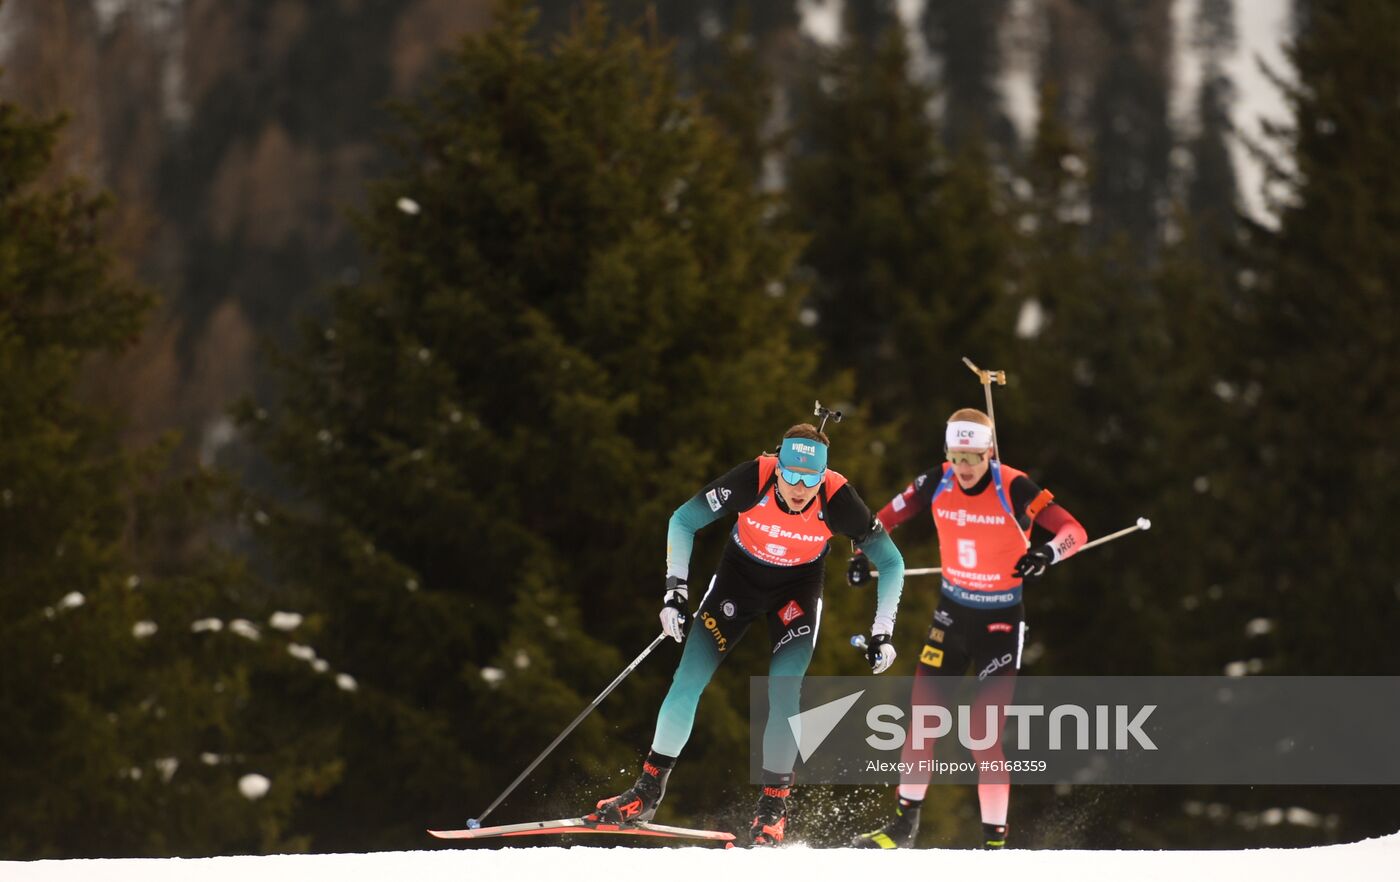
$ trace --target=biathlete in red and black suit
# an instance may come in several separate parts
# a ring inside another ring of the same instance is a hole
[[[924,511],[930,511],[937,529],[942,578],[940,599],[916,668],[911,704],[951,706],[959,677],[969,670],[978,678],[971,716],[972,738],[983,738],[987,707],[1010,705],[1024,642],[1023,578],[1041,575],[1051,565],[1072,556],[1086,541],[1086,532],[1079,522],[1024,473],[995,459],[992,420],[983,412],[970,408],[957,411],[949,418],[945,435],[947,462],[920,475],[876,516],[888,532]],[[931,778],[932,739],[920,751],[907,739],[901,757],[904,769],[920,770],[901,773],[895,817],[880,829],[856,837],[858,847],[911,848],[919,826],[919,810]],[[1010,785],[1007,773],[980,770],[978,792],[986,848],[1005,846]],[[848,581],[858,585],[870,579],[870,561],[857,553],[848,565]],[[1004,761],[1000,738],[1003,713],[998,721],[998,737],[991,747],[973,753],[976,760]],[[1034,526],[1053,538],[1032,548],[1028,539]]]
[[[600,801],[588,818],[621,824],[651,819],[661,799],[670,771],[690,735],[699,698],[713,674],[755,620],[765,620],[771,649],[768,723],[764,732],[762,791],[750,833],[755,846],[782,842],[797,746],[786,720],[799,711],[800,684],[813,654],[821,620],[824,562],[832,536],[849,536],[880,568],[881,578],[867,655],[875,674],[885,671],[896,657],[891,638],[903,581],[903,560],[885,530],[843,475],[827,468],[828,437],[810,424],[800,424],[786,431],[777,454],[765,454],[740,465],[705,487],[671,516],[668,534],[666,594],[660,620],[666,634],[684,643],[682,657],[660,711],[652,745],[636,783],[621,795]],[[686,635],[689,566],[696,531],[729,514],[738,515],[718,568],[695,614],[696,622]]]

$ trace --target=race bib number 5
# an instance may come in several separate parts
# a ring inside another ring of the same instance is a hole
[[[957,545],[959,564],[963,567],[971,569],[976,567],[977,563],[977,555],[975,541],[970,539],[959,539]]]

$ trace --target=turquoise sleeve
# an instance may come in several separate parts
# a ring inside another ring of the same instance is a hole
[[[667,538],[666,575],[684,579],[688,578],[689,566],[696,532],[719,518],[722,512],[713,510],[702,495],[698,494],[674,511],[669,521]]]
[[[880,529],[872,532],[859,547],[867,556],[878,572],[877,607],[871,632],[892,634],[904,580],[904,559],[886,531]]]

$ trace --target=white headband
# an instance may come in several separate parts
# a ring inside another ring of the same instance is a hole
[[[945,439],[945,446],[950,449],[987,449],[992,446],[993,436],[991,427],[978,423],[967,421],[954,421],[947,424]]]

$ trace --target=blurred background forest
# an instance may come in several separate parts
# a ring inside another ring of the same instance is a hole
[[[1400,6],[1388,0],[1011,0],[595,2],[488,0],[3,0],[0,30],[0,857],[17,858],[425,848],[424,826],[456,826],[481,809],[657,633],[666,517],[708,479],[771,446],[820,399],[850,414],[833,432],[833,460],[875,508],[940,457],[942,421],[983,396],[961,357],[1010,374],[995,403],[1006,460],[1054,491],[1095,537],[1151,516],[1155,528],[1056,569],[1029,591],[1025,675],[1394,675],[1400,672],[1400,580],[1395,542],[1400,314]],[[1018,787],[1010,821],[1017,847],[1212,848],[1331,843],[1400,830],[1400,805],[1390,787]],[[632,780],[679,649],[665,644],[492,817],[500,822],[575,814]],[[748,820],[746,677],[764,672],[765,641],[749,638],[711,684],[661,817],[673,823],[733,824]],[[888,808],[885,790],[811,787],[794,798],[793,830],[811,843],[840,844]],[[873,593],[844,584],[845,547],[829,557],[826,629],[811,674],[860,674],[864,664],[842,638],[869,626]],[[976,841],[975,788],[934,788],[920,844],[958,846]],[[911,674],[937,585],[911,578],[900,613],[896,674]],[[1264,9],[1281,49],[1267,74],[1242,36]],[[895,535],[911,566],[936,564],[931,523]],[[697,544],[694,568],[708,573],[725,537],[716,527]],[[1278,102],[1267,121],[1239,110],[1263,85]]]

